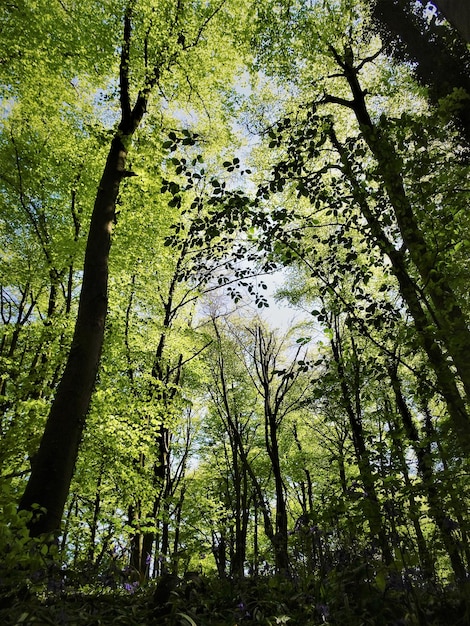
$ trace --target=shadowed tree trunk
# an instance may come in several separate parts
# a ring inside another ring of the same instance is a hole
[[[470,3],[466,0],[434,0],[434,3],[448,20],[460,33],[467,42],[470,42]]]
[[[136,0],[127,0],[123,16],[123,29],[119,73],[120,103],[121,119],[111,143],[105,167],[99,185],[90,224],[86,249],[78,314],[71,348],[48,418],[38,452],[34,459],[31,476],[19,505],[19,509],[36,511],[29,527],[32,536],[58,530],[71,481],[100,360],[107,312],[108,266],[112,227],[115,220],[115,208],[122,180],[134,174],[126,170],[127,153],[133,138],[143,119],[150,96],[159,82],[163,71],[169,72],[181,53],[197,46],[207,26],[225,4],[224,0],[212,6],[210,2],[201,13],[200,26],[194,31],[192,40],[182,35],[182,19],[187,6],[182,2],[167,3],[163,14],[167,28],[165,33],[158,32],[159,43],[154,52],[157,61],[153,63],[148,60],[151,46],[152,22],[135,46],[137,56],[140,50],[143,75],[133,107],[131,103],[131,91],[137,91],[138,85],[131,86],[131,76],[140,74],[131,67],[134,40],[133,33],[134,8],[136,12],[135,24],[141,19]]]
[[[121,119],[116,133],[112,141],[96,197],[90,224],[84,262],[83,277],[78,313],[72,343],[64,370],[47,421],[39,449],[33,461],[31,475],[19,505],[20,509],[36,511],[30,523],[30,532],[32,536],[53,532],[59,529],[78,453],[79,446],[97,374],[103,342],[107,309],[108,277],[108,260],[117,199],[122,180],[132,174],[125,169],[129,144],[145,113],[149,96],[159,77],[159,68],[154,68],[152,77],[137,97],[133,108],[130,103],[129,72],[131,36],[132,3],[129,3],[124,18],[124,32],[120,65],[120,91]]]
[[[333,356],[337,371],[338,379],[341,391],[341,402],[348,417],[360,477],[366,494],[367,504],[365,511],[370,529],[371,538],[373,542],[377,539],[381,549],[384,562],[388,564],[392,563],[392,556],[377,492],[368,448],[367,449],[361,414],[360,383],[360,364],[353,344],[352,349],[352,371],[346,372],[342,349],[342,340],[338,318],[334,316],[332,320],[332,325],[334,329],[334,337],[330,341]],[[348,385],[348,380],[352,381]]]
[[[392,434],[391,441],[391,447],[393,455],[397,458],[399,468],[401,472],[406,489],[409,509],[409,517],[415,532],[417,549],[420,561],[420,566],[427,580],[436,580],[435,563],[431,552],[427,543],[422,529],[420,517],[421,513],[420,504],[415,498],[413,491],[413,485],[410,475],[410,471],[409,462],[406,457],[407,451],[405,443],[406,431],[404,433],[402,428],[398,421],[396,413],[392,409],[391,403],[387,395],[384,396],[384,409],[390,432]],[[398,391],[398,396],[395,392],[396,403],[404,401],[400,391]]]
[[[232,372],[225,356],[229,351],[226,344],[224,346],[215,315],[212,322],[218,346],[215,358],[211,361],[212,377],[208,390],[220,419],[228,436],[229,442],[227,449],[230,476],[227,480],[227,497],[230,502],[232,524],[230,542],[230,555],[229,572],[232,577],[239,580],[245,576],[244,570],[246,558],[248,529],[250,520],[250,509],[253,502],[255,515],[257,516],[256,501],[264,503],[261,486],[250,465],[248,458],[250,447],[250,432],[249,425],[253,418],[254,410],[244,412],[239,399],[237,374]],[[263,506],[263,512],[266,533],[270,541],[273,542],[274,530],[270,524],[268,508]],[[253,484],[258,495],[253,497]]]
[[[449,522],[450,518],[442,508],[442,500],[433,468],[430,444],[423,445],[420,439],[419,433],[406,402],[402,394],[401,387],[396,368],[396,364],[389,366],[389,374],[398,410],[400,414],[406,435],[412,446],[417,458],[418,471],[422,480],[429,506],[430,514],[439,530],[443,544],[448,554],[457,583],[466,589],[466,571],[461,556],[459,542],[454,536],[452,526]]]
[[[376,243],[389,258],[400,286],[400,292],[413,317],[416,329],[436,375],[440,390],[447,403],[454,431],[458,434],[461,447],[467,454],[470,449],[469,420],[467,408],[457,386],[455,376],[442,349],[441,343],[450,356],[461,380],[468,399],[470,395],[470,367],[466,356],[470,348],[470,336],[466,317],[449,282],[436,261],[434,252],[428,245],[405,189],[400,157],[397,153],[393,144],[379,126],[374,124],[368,112],[365,100],[365,93],[360,86],[358,74],[363,62],[356,68],[353,63],[352,50],[347,50],[342,58],[332,47],[332,53],[349,84],[353,99],[347,100],[327,95],[324,100],[350,108],[354,112],[365,140],[377,162],[379,172],[404,244],[400,250],[396,249],[381,226],[379,218],[369,206],[368,200],[352,169],[347,152],[331,129],[330,138],[341,157],[345,173],[353,188],[354,194]],[[412,276],[405,257],[406,250],[426,289],[421,289]],[[432,317],[426,311],[431,311]]]
[[[468,358],[470,347],[470,334],[468,328],[468,322],[447,278],[441,271],[435,257],[435,251],[430,248],[416,217],[414,209],[406,193],[403,177],[401,159],[394,146],[378,126],[373,123],[366,106],[365,93],[359,82],[358,71],[350,60],[346,58],[342,59],[334,52],[337,61],[344,71],[345,77],[349,83],[353,99],[348,105],[354,112],[366,142],[378,164],[381,176],[402,237],[413,263],[418,271],[434,308],[434,313],[441,331],[440,336],[453,361],[465,389],[468,398],[470,398],[470,364]]]
[[[287,496],[282,471],[279,444],[280,431],[282,423],[285,417],[299,406],[306,388],[301,389],[297,388],[294,396],[290,393],[296,388],[301,370],[298,364],[301,348],[300,344],[293,357],[288,364],[282,364],[281,351],[284,343],[277,341],[274,333],[264,331],[261,326],[257,326],[251,332],[254,342],[251,356],[254,367],[252,378],[259,394],[263,398],[264,412],[265,442],[274,480],[276,504],[274,534],[271,540],[273,547],[275,559],[276,572],[288,576],[290,571],[288,548],[288,529]]]
[[[44,514],[35,516],[31,527],[31,535],[54,531],[59,527],[77,456],[80,441],[97,373],[103,342],[107,305],[108,261],[111,231],[114,218],[115,205],[121,181],[125,174],[126,150],[119,132],[113,140],[99,188],[91,221],[85,257],[82,287],[78,315],[72,343],[65,369],[57,389],[38,452],[33,461],[31,476],[20,504],[20,509],[31,509],[34,503],[45,509]]]
[[[414,72],[418,81],[429,88],[428,96],[433,105],[438,105],[440,99],[449,95],[456,89],[463,89],[470,95],[470,79],[468,71],[470,64],[470,53],[464,41],[456,36],[454,31],[434,18],[430,19],[429,15],[426,11],[426,0],[421,0],[422,8],[410,0],[376,0],[373,9],[373,15],[388,53],[400,61],[410,62],[414,63]],[[466,0],[433,0],[435,4],[455,27],[466,41],[470,41],[470,3]],[[470,108],[466,100],[455,113],[455,118],[466,143],[470,144]]]

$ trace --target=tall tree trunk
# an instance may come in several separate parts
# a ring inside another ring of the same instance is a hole
[[[428,357],[431,366],[436,376],[438,388],[446,403],[454,432],[458,435],[460,445],[466,453],[470,453],[470,421],[465,403],[462,398],[456,383],[455,376],[449,365],[445,355],[436,336],[435,323],[426,312],[421,301],[422,295],[407,268],[405,258],[402,250],[396,250],[383,230],[379,220],[370,207],[364,192],[353,172],[346,151],[337,138],[333,130],[331,130],[330,137],[342,160],[344,172],[350,181],[354,196],[367,223],[373,238],[381,250],[390,260],[393,272],[398,280],[401,295],[412,317],[421,344]]]
[[[184,501],[185,499],[186,485],[183,485],[181,489],[180,496],[175,508],[175,517],[173,546],[172,561],[171,573],[178,576],[179,570],[179,553],[180,541],[181,521]]]
[[[140,573],[140,567],[142,551],[142,535],[138,529],[138,525],[140,521],[140,502],[138,502],[136,506],[132,505],[128,506],[128,525],[131,527],[136,529],[130,540],[130,554],[129,563],[131,568]]]
[[[102,348],[107,310],[108,262],[116,200],[124,173],[127,151],[119,134],[113,139],[105,168],[100,183],[91,220],[85,256],[83,279],[78,315],[72,343],[64,372],[58,386],[38,452],[34,459],[30,478],[20,503],[20,509],[32,510],[35,504],[46,510],[34,515],[30,529],[32,536],[55,531],[59,528],[74,469],[81,437],[96,377]]]
[[[268,451],[271,461],[271,465],[274,477],[275,484],[276,504],[275,526],[276,530],[274,537],[275,560],[276,570],[279,574],[288,575],[289,573],[288,538],[288,521],[285,489],[280,462],[280,457],[278,445],[278,435],[276,421],[274,416],[267,415],[268,422],[269,440],[267,443]]]
[[[470,546],[468,534],[468,529],[469,525],[467,519],[467,508],[465,500],[461,496],[460,485],[451,480],[447,488],[451,508],[457,522],[460,535],[458,541],[462,552],[465,556],[467,571],[470,569]],[[432,423],[432,417],[426,402],[424,402],[422,409],[425,416],[426,436],[430,441],[434,441],[439,455],[436,463],[441,463],[445,474],[451,476],[452,472],[449,466],[449,457],[442,444],[442,442],[438,436]]]
[[[420,505],[416,500],[413,493],[413,486],[409,474],[409,463],[406,458],[406,450],[403,444],[404,434],[397,422],[396,416],[392,411],[388,397],[385,397],[385,409],[389,426],[389,430],[392,435],[392,450],[398,461],[405,485],[409,506],[409,516],[415,532],[417,548],[422,571],[426,580],[430,581],[435,580],[435,563],[423,533],[420,521]]]
[[[367,504],[365,511],[370,528],[371,537],[373,541],[378,540],[385,564],[390,564],[393,560],[383,520],[382,512],[378,498],[369,456],[369,452],[366,447],[361,415],[360,414],[359,383],[357,369],[358,365],[356,355],[354,355],[355,360],[354,387],[351,393],[347,382],[341,350],[341,339],[339,333],[338,319],[333,319],[335,337],[330,341],[338,375],[342,398],[342,403],[348,417],[360,476],[366,494]],[[352,395],[356,395],[356,401],[352,400]]]
[[[78,312],[72,343],[64,370],[52,404],[38,452],[33,461],[31,475],[19,505],[20,509],[34,511],[29,530],[32,536],[54,532],[59,529],[78,453],[79,446],[97,374],[102,349],[107,311],[108,285],[108,261],[116,203],[122,179],[130,174],[126,170],[127,148],[146,111],[148,98],[159,77],[159,68],[153,68],[153,75],[143,91],[139,92],[133,109],[130,103],[129,74],[131,33],[132,3],[128,3],[124,18],[124,35],[121,53],[120,78],[121,121],[112,141],[96,197],[88,234]]]
[[[239,408],[231,396],[229,387],[226,378],[226,368],[220,333],[215,319],[212,319],[213,327],[219,344],[215,366],[214,377],[216,393],[210,390],[216,404],[219,415],[229,437],[232,467],[232,481],[235,494],[234,514],[235,518],[235,535],[232,550],[230,566],[230,573],[234,578],[239,580],[244,577],[244,566],[246,558],[249,517],[249,510],[252,498],[248,491],[251,487],[249,477],[248,461],[243,438],[243,424],[239,412]]]
[[[413,447],[417,459],[418,471],[422,480],[429,506],[430,513],[435,522],[450,560],[457,583],[464,588],[466,584],[466,573],[464,564],[461,557],[458,542],[454,536],[448,515],[443,510],[432,463],[430,449],[424,447],[420,440],[419,434],[410,411],[402,394],[401,387],[395,367],[391,366],[389,372],[393,390],[395,395],[397,407],[400,413],[406,434]]]
[[[93,510],[93,515],[90,527],[90,540],[88,552],[88,558],[91,563],[93,563],[95,558],[96,536],[97,537],[99,523],[99,519],[101,507],[101,488],[104,472],[104,461],[100,466],[97,482]]]
[[[153,381],[150,392],[153,396],[154,402],[159,403],[167,410],[175,396],[182,372],[183,356],[179,355],[176,367],[170,367],[165,356],[167,345],[167,336],[175,316],[174,301],[175,292],[180,276],[181,269],[187,250],[186,246],[183,246],[176,263],[175,269],[169,285],[167,298],[163,303],[164,312],[163,327],[156,350],[151,372]],[[157,525],[157,516],[164,505],[165,501],[171,490],[170,459],[170,447],[171,433],[166,424],[162,422],[156,436],[158,455],[157,460],[153,460],[153,469],[154,485],[159,492],[153,503],[151,516]],[[139,554],[131,554],[131,560],[135,563],[140,563],[138,570],[143,575],[148,575],[149,571],[146,564],[148,555],[152,554],[155,537],[155,531],[147,531],[144,537],[132,542],[131,551],[139,550]],[[160,552],[162,557],[167,555],[161,547]],[[161,535],[160,540],[163,546],[163,539]],[[127,312],[130,312],[131,301]],[[165,567],[162,560],[160,566]],[[165,526],[163,521],[162,532]]]
[[[434,4],[438,7],[449,21],[461,34],[467,42],[470,42],[470,3],[466,0],[434,0]]]
[[[468,358],[470,351],[470,334],[467,320],[446,276],[442,273],[435,258],[435,252],[429,248],[424,235],[416,218],[410,201],[406,193],[403,179],[401,158],[397,153],[394,146],[378,126],[374,125],[366,107],[365,96],[358,79],[358,72],[349,61],[341,60],[337,54],[336,59],[342,67],[349,84],[353,98],[351,105],[366,141],[378,164],[380,173],[404,243],[408,250],[413,263],[417,269],[434,308],[433,314],[439,325],[439,337],[450,355],[465,389],[466,395],[470,400],[470,362]]]
[[[419,82],[429,88],[428,97],[433,105],[439,106],[439,101],[457,90],[463,90],[470,95],[470,81],[468,70],[470,63],[470,53],[465,41],[459,40],[449,28],[429,16],[426,12],[427,0],[420,0],[422,7],[418,8],[417,3],[410,0],[375,0],[373,13],[388,53],[398,61],[413,62],[415,76]],[[470,34],[470,6],[467,0],[433,0],[435,4],[468,42]],[[461,105],[454,114],[460,133],[466,144],[470,145],[470,107],[464,98]]]
[[[255,343],[253,359],[257,377],[259,381],[264,404],[265,438],[266,450],[270,460],[272,472],[274,477],[276,506],[275,517],[275,530],[272,540],[274,552],[276,572],[285,576],[289,576],[288,535],[288,524],[286,496],[280,460],[279,443],[279,429],[284,415],[281,409],[281,404],[289,388],[289,376],[292,372],[290,368],[280,379],[277,389],[273,386],[273,372],[276,368],[276,354],[273,335],[266,335],[259,325],[253,332]]]

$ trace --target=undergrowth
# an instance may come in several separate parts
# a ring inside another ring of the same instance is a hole
[[[238,582],[195,574],[185,579],[169,576],[137,586],[126,585],[116,589],[106,588],[99,580],[72,588],[55,589],[50,580],[42,590],[16,587],[15,594],[3,595],[0,607],[0,618],[4,626],[26,624],[66,624],[96,626],[121,624],[128,626],[236,626],[250,622],[270,626],[285,624],[300,626],[333,625],[348,626],[463,626],[468,623],[464,602],[454,588],[404,588],[391,579],[383,588],[360,579],[357,572],[341,571],[329,576],[329,580],[320,582],[313,577],[309,580],[299,581],[287,580],[277,576],[250,578]]]

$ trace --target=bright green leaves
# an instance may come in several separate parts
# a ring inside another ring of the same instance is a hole
[[[83,1],[79,6],[74,2],[47,2],[40,0],[33,2],[20,0],[20,2],[8,3],[0,21],[0,39],[3,59],[0,65],[0,82],[7,95],[14,97],[17,91],[24,93],[26,88],[32,89],[36,88],[36,94],[42,95],[39,86],[62,79],[64,85],[74,80],[80,89],[82,75],[94,80],[105,71],[109,71],[112,66],[114,51],[119,42],[115,35],[121,12],[119,3]]]

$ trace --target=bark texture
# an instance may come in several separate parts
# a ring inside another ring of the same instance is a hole
[[[31,476],[20,503],[20,509],[32,510],[36,504],[46,510],[35,514],[31,526],[33,536],[54,531],[59,528],[74,469],[81,437],[100,360],[107,310],[108,261],[116,201],[124,171],[127,152],[118,133],[113,140],[98,190],[91,220],[85,256],[82,287],[76,324],[72,343],[64,372],[58,386],[38,452],[33,461]]]

